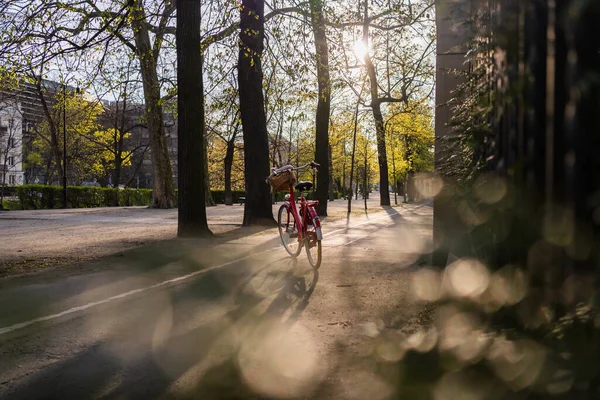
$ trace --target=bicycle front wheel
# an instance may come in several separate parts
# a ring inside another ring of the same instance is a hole
[[[302,245],[299,239],[299,235],[297,225],[293,213],[291,213],[287,205],[283,204],[280,208],[278,214],[278,227],[280,236],[283,246],[292,257],[297,257],[301,251]]]

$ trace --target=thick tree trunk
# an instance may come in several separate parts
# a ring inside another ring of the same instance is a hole
[[[226,154],[224,160],[225,182],[224,181],[225,189],[224,195],[225,199],[225,205],[233,205],[233,199],[231,187],[231,175],[234,157],[234,152],[235,148],[234,141],[232,138],[227,144]]]
[[[329,137],[328,133],[330,110],[330,80],[329,75],[328,52],[325,23],[323,12],[324,0],[309,0],[311,15],[313,32],[315,41],[317,64],[318,94],[318,99],[316,115],[316,147],[315,156],[316,162],[321,165],[318,172],[316,190],[316,198],[319,202],[319,215],[323,216],[327,216],[327,210],[329,194],[330,178],[329,149]]]
[[[200,52],[200,23],[201,19],[200,2],[196,0],[176,0],[177,14],[176,46],[177,50],[178,118],[178,185],[179,189],[178,204],[178,236],[203,236],[211,234],[207,222],[205,203],[204,136],[204,106],[202,74],[202,56]]]
[[[263,50],[264,34],[264,0],[241,0],[240,41],[238,68],[238,75],[241,117],[243,130],[244,146],[246,200],[243,221],[244,226],[261,223],[274,223],[269,186],[265,183],[265,179],[269,174],[269,158],[268,137],[264,105],[262,63],[261,59]]]
[[[153,201],[151,208],[174,208],[174,191],[172,169],[168,151],[167,141],[164,130],[162,107],[160,103],[160,88],[156,68],[156,61],[153,53],[143,5],[140,0],[135,0],[132,10],[132,24],[139,61],[143,86],[147,121],[150,138],[150,145],[153,169]],[[194,67],[198,69],[199,65]]]

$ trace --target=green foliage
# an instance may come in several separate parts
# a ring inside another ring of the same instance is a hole
[[[75,208],[111,207],[115,205],[120,206],[145,206],[150,204],[152,200],[152,190],[148,189],[127,189],[68,186],[67,191],[68,208]],[[20,209],[26,210],[31,209],[46,209],[61,208],[63,204],[63,188],[58,186],[34,185],[25,185],[17,187],[17,193],[19,200]]]
[[[58,172],[62,171],[63,133],[63,115],[66,111],[66,137],[68,178],[71,183],[79,183],[89,177],[95,176],[99,169],[98,165],[104,156],[105,146],[103,138],[109,134],[99,130],[98,118],[104,110],[99,103],[91,103],[76,93],[60,93],[55,96],[56,101],[50,111],[50,119],[37,124],[31,151],[27,154],[26,163],[28,167],[35,166],[39,168],[45,168],[49,161],[50,168],[47,172],[50,181],[59,179]]]
[[[15,210],[20,210],[20,204],[18,201],[12,200],[3,200],[1,209],[4,210],[10,210],[8,211]]]
[[[430,108],[427,104],[427,99],[403,103],[396,103],[391,108],[391,115],[386,123],[386,130],[388,138],[388,155],[390,167],[390,176],[392,182],[405,180],[408,171],[421,172],[428,172],[433,170],[434,164],[434,145],[435,139],[433,123],[433,116]]]
[[[129,188],[121,189],[111,188],[67,186],[68,208],[87,208],[121,206],[149,206],[152,200],[152,189],[133,189]],[[59,186],[35,185],[24,185],[8,188],[10,193],[14,193],[18,198],[18,202],[5,202],[5,209],[16,210],[54,209],[62,207],[63,188]],[[216,204],[225,204],[225,192],[221,190],[210,191]],[[245,191],[235,190],[232,193],[234,204],[240,202],[240,197],[245,197]],[[284,192],[277,197],[283,200]]]

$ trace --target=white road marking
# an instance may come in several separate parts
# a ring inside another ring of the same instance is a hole
[[[272,248],[245,256],[225,263],[210,267],[188,274],[161,282],[147,287],[136,289],[98,301],[93,302],[80,306],[73,307],[62,312],[41,317],[6,327],[0,328],[0,335],[15,331],[37,323],[55,319],[77,312],[86,310],[91,308],[97,306],[121,299],[174,283],[184,281],[196,276],[202,274],[231,265],[252,257],[280,248],[281,246]],[[385,216],[362,222],[355,225],[329,232],[323,235],[324,237],[340,231],[368,224],[384,219],[391,219],[391,215],[385,215]],[[351,241],[340,245],[341,246],[346,246],[369,235],[367,234]],[[395,215],[399,215],[397,212]]]

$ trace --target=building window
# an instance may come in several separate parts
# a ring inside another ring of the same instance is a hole
[[[14,166],[14,157],[12,156],[10,157],[8,157],[8,162],[6,163],[10,166]]]
[[[13,175],[9,175],[9,184],[11,185],[15,185],[15,176]]]
[[[8,148],[13,148],[15,147],[14,138],[9,138],[8,141]]]

